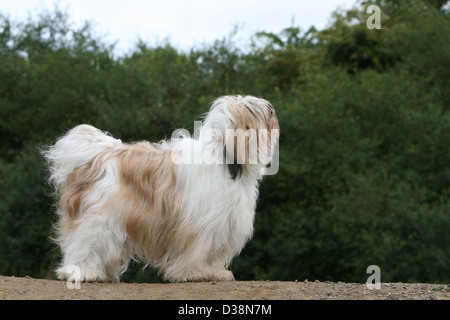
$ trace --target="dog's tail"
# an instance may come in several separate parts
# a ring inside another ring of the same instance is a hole
[[[54,144],[42,152],[48,163],[50,172],[49,181],[52,186],[56,195],[58,195],[68,176],[73,170],[89,162],[101,153],[108,149],[122,145],[121,140],[116,139],[92,126],[84,124],[71,129]]]

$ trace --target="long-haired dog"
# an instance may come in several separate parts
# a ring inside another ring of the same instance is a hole
[[[215,101],[204,119],[203,125],[195,138],[185,137],[172,139],[155,144],[144,142],[125,144],[89,125],[80,125],[72,129],[44,152],[50,171],[49,181],[54,188],[58,219],[55,225],[55,239],[62,252],[62,260],[56,272],[59,279],[78,282],[87,281],[118,281],[131,259],[141,259],[151,266],[157,267],[167,281],[216,281],[235,280],[232,272],[227,269],[233,257],[239,253],[252,234],[259,181],[262,177],[264,168],[270,162],[279,129],[278,121],[272,106],[268,101],[250,96],[224,96]],[[266,134],[251,134],[259,131]]]

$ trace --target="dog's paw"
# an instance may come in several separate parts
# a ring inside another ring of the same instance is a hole
[[[210,270],[210,269],[206,271],[200,271],[193,274],[191,274],[185,278],[181,279],[178,279],[179,282],[208,282],[213,281],[211,282],[220,281],[233,281],[235,280],[234,276],[232,272],[227,270]]]
[[[213,276],[213,279],[210,281],[233,281],[235,280],[234,276],[232,272],[227,270],[219,270],[221,271],[217,271]]]

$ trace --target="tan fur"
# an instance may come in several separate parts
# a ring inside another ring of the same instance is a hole
[[[181,198],[176,189],[177,174],[175,165],[171,161],[170,150],[158,145],[158,149],[146,142],[142,142],[120,148],[112,153],[110,157],[116,157],[119,164],[121,187],[119,198],[123,200],[123,210],[122,217],[126,232],[137,255],[147,261],[156,261],[161,260],[170,248],[176,248],[180,251],[186,251],[195,235],[180,231],[180,220]]]
[[[58,242],[67,234],[74,229],[80,224],[84,217],[80,216],[80,208],[84,199],[89,195],[95,182],[101,179],[103,177],[96,177],[96,176],[101,165],[96,161],[92,161],[92,162],[74,170],[68,177],[64,185],[61,189],[61,194],[59,202],[59,206],[60,218],[55,226],[56,238],[53,239]]]

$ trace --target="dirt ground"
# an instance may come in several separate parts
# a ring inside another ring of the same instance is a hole
[[[404,283],[381,283],[381,288],[369,290],[365,284],[354,283],[307,281],[297,282],[263,281],[212,282],[196,283],[81,283],[77,289],[75,284],[53,280],[35,279],[28,277],[12,277],[0,276],[0,300],[32,300],[36,299],[47,300],[165,300],[303,300],[327,300],[331,299],[346,300],[450,300],[450,285],[446,284]]]

